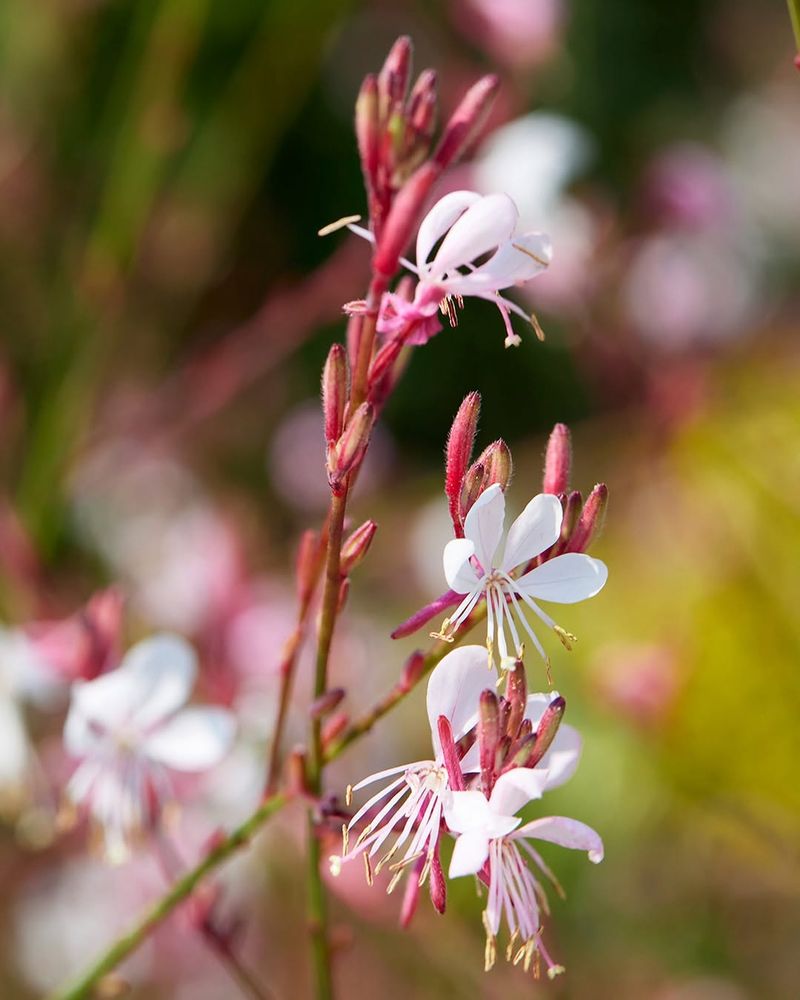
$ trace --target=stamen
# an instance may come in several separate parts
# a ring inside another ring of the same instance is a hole
[[[530,321],[537,338],[540,342],[544,342],[545,338],[545,334],[535,313],[530,313]]]
[[[346,855],[348,851],[349,841],[349,829],[347,824],[342,824],[342,841],[343,845],[342,850],[342,855]]]
[[[577,642],[577,637],[573,634],[567,631],[560,626],[554,624],[553,629],[565,648],[569,651],[571,651],[573,647],[573,643]]]
[[[515,944],[517,940],[519,933],[518,929],[515,928],[508,943],[506,950],[506,961],[509,962],[511,961]]]
[[[490,925],[485,909],[482,914],[482,920],[486,934],[485,955],[485,972],[490,971],[494,966],[496,959],[496,941],[493,930]]]
[[[566,970],[564,966],[560,965],[553,965],[548,968],[547,973],[548,978],[552,981],[558,976],[565,973]]]
[[[353,793],[353,786],[350,784],[348,784],[345,791],[345,803],[347,807],[350,807],[352,803]]]
[[[337,877],[341,874],[342,866],[342,858],[337,855],[331,855],[329,858],[329,869],[332,876]]]
[[[429,633],[430,637],[442,641],[449,643],[454,643],[454,636],[453,631],[451,628],[451,619],[448,617],[443,620],[440,632],[433,632]]]
[[[373,883],[373,874],[368,854],[364,853],[362,856],[364,860],[365,873],[367,884],[372,887]]]
[[[394,890],[402,877],[403,873],[402,871],[397,871],[393,876],[389,883],[387,887],[387,895],[391,895]]]
[[[318,236],[324,237],[331,234],[336,231],[349,225],[360,221],[361,216],[357,214],[343,217],[321,228],[318,232]]]
[[[523,253],[545,268],[549,266],[549,262],[534,253],[525,247],[515,243],[512,243],[512,247]]]

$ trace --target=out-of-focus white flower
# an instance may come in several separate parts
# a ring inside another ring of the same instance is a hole
[[[51,706],[59,691],[64,689],[38,654],[34,645],[20,629],[0,627],[0,811],[14,811],[23,802],[30,767],[34,758],[34,752],[28,736],[23,707],[26,702],[45,707]]]
[[[589,859],[596,864],[603,859],[603,841],[594,830],[581,822],[563,817],[545,817],[520,826],[521,819],[515,814],[529,802],[540,797],[547,786],[547,770],[515,768],[498,777],[489,799],[480,791],[453,791],[445,816],[448,829],[458,834],[448,875],[452,878],[483,872],[488,861],[489,890],[484,920],[487,937],[486,970],[494,964],[497,936],[504,913],[510,937],[506,958],[515,962],[522,961],[527,970],[536,952],[542,955],[551,978],[564,970],[555,964],[544,946],[541,935],[541,911],[547,912],[547,901],[540,883],[526,863],[525,854],[546,877],[555,881],[549,869],[529,841],[537,839],[588,852]]]
[[[526,565],[553,545],[560,535],[563,510],[557,496],[542,493],[532,499],[509,529],[502,559],[497,559],[505,518],[505,498],[500,485],[494,484],[481,494],[470,509],[464,523],[465,537],[449,540],[443,554],[444,573],[450,588],[457,593],[466,595],[453,614],[443,621],[440,637],[450,641],[462,623],[483,597],[487,603],[487,645],[491,660],[497,642],[502,667],[509,667],[521,654],[522,645],[512,611],[542,657],[547,660],[543,647],[528,623],[519,599],[553,630],[567,647],[575,639],[540,608],[536,600],[568,604],[576,603],[594,596],[601,590],[607,580],[607,569],[604,563],[583,553],[567,553],[554,557],[525,572]],[[514,655],[510,656],[506,635],[506,625],[511,633]],[[511,575],[519,568],[524,572],[518,578]]]
[[[196,679],[197,668],[194,650],[179,636],[161,634],[139,642],[128,652],[117,669],[94,680],[73,684],[70,709],[65,725],[64,740],[67,753],[82,760],[67,786],[67,796],[75,805],[85,809],[101,831],[105,856],[114,863],[128,859],[131,839],[158,822],[172,791],[166,769],[187,772],[203,772],[218,763],[230,749],[236,728],[232,713],[217,707],[185,708]]]
[[[496,686],[496,675],[487,673],[485,653],[481,646],[466,646],[454,650],[443,658],[431,674],[427,690],[427,709],[435,758],[392,767],[369,776],[352,787],[355,791],[387,778],[394,778],[356,812],[347,827],[348,832],[371,811],[383,803],[364,829],[352,849],[331,858],[332,873],[337,874],[342,864],[362,855],[372,858],[393,833],[398,833],[391,848],[378,862],[374,869],[376,873],[405,846],[405,851],[394,867],[398,879],[407,864],[423,856],[426,860],[419,876],[419,884],[423,885],[438,846],[441,821],[450,787],[438,726],[440,715],[448,719],[454,741],[458,741],[475,725],[481,691]],[[473,760],[461,762],[462,768],[476,770]]]
[[[506,330],[506,346],[517,345],[521,339],[513,331],[509,314],[513,312],[530,324],[530,316],[515,303],[499,294],[505,289],[529,281],[548,267],[553,256],[550,238],[540,232],[517,232],[519,213],[512,198],[502,193],[481,195],[473,191],[460,190],[448,193],[435,204],[420,224],[416,244],[416,264],[406,260],[402,261],[419,279],[412,302],[392,293],[384,295],[378,322],[379,332],[394,334],[413,324],[415,329],[407,343],[425,343],[439,328],[437,313],[441,308],[454,324],[456,320],[455,304],[468,296],[492,301],[501,312]],[[373,237],[367,230],[351,224],[350,229],[369,240]]]

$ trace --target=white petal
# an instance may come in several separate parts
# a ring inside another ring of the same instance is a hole
[[[582,738],[575,728],[562,722],[550,747],[538,765],[548,771],[546,790],[558,787],[571,778],[578,766],[582,749]],[[539,693],[529,695],[524,716],[531,722],[534,732],[538,726],[545,709],[557,695],[556,691],[547,694]]]
[[[422,221],[419,228],[416,244],[416,260],[418,268],[423,268],[435,244],[463,213],[470,206],[481,199],[481,195],[470,191],[453,191],[439,199]]]
[[[504,243],[512,236],[518,220],[518,212],[511,198],[505,194],[490,194],[471,205],[452,226],[443,241],[432,263],[431,278],[467,264]]]
[[[449,877],[454,878],[477,873],[485,863],[489,853],[489,838],[480,829],[462,834],[456,840],[449,869]]]
[[[467,514],[464,524],[464,535],[475,545],[475,553],[484,571],[489,572],[493,565],[494,557],[502,535],[505,515],[505,499],[501,486],[495,483],[483,492],[474,503]]]
[[[450,540],[446,545],[443,554],[443,562],[444,574],[449,587],[458,594],[466,594],[472,592],[480,582],[480,578],[470,563],[470,559],[475,551],[474,543],[464,537]]]
[[[123,658],[120,671],[129,671],[140,683],[141,699],[132,715],[134,722],[143,728],[153,725],[175,712],[187,702],[195,683],[197,672],[197,659],[194,650],[186,640],[175,634],[163,633],[137,643]]]
[[[524,838],[534,838],[554,843],[567,848],[587,851],[590,861],[597,863],[603,860],[604,850],[602,840],[595,830],[582,822],[564,817],[546,817],[531,822],[517,829],[513,834],[513,839]]]
[[[547,772],[542,768],[518,768],[505,772],[497,779],[490,800],[491,811],[499,816],[512,817],[525,805],[532,800],[540,798],[547,785]]]
[[[464,276],[458,291],[462,294],[475,294],[479,291],[496,291],[529,281],[547,268],[552,258],[552,246],[550,238],[540,232],[515,236],[500,246],[490,259],[470,273]],[[451,286],[449,279],[447,285],[449,290]]]
[[[516,580],[516,587],[532,598],[566,604],[576,603],[594,596],[602,589],[607,579],[608,571],[604,563],[587,555],[580,553],[566,553],[546,562]]]
[[[184,710],[160,726],[145,740],[142,749],[150,758],[176,770],[192,772],[204,770],[214,766],[226,755],[232,745],[236,728],[235,716],[225,709],[213,707],[199,707]]]
[[[454,740],[460,739],[476,722],[480,695],[487,688],[495,690],[497,682],[496,672],[487,668],[487,652],[484,646],[470,645],[457,648],[448,653],[432,671],[428,683],[426,699],[433,746],[437,758],[441,759],[441,745],[438,733],[438,719],[442,714],[450,721]]]
[[[448,829],[454,833],[461,833],[477,830],[485,830],[489,823],[491,816],[490,804],[481,791],[458,791],[452,792],[445,810],[445,819]]]
[[[559,537],[563,515],[563,509],[557,497],[551,494],[539,494],[532,499],[511,526],[508,533],[502,565],[504,571],[509,572],[518,566],[527,562],[550,547]]]
[[[466,753],[460,762],[461,770],[464,775],[474,774],[480,770],[480,748],[477,739]]]

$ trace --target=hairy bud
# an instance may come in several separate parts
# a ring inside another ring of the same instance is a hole
[[[485,489],[497,482],[505,492],[513,475],[513,463],[510,450],[502,438],[490,444],[479,457],[478,461],[484,465],[485,471]]]
[[[510,706],[510,712],[507,725],[507,731],[512,737],[516,736],[523,718],[527,704],[527,683],[523,660],[517,660],[512,669],[507,672],[506,699]]]
[[[423,653],[417,650],[412,653],[405,662],[400,680],[399,685],[404,692],[408,692],[416,685],[423,675],[426,667],[426,658]]]
[[[334,343],[329,352],[323,369],[321,390],[326,442],[330,445],[336,443],[342,434],[345,408],[348,396],[348,368],[345,350],[341,344]]]
[[[464,480],[472,453],[480,411],[480,394],[474,391],[467,395],[460,406],[452,425],[447,441],[446,450],[446,465],[445,488],[451,519],[457,537],[463,537],[463,526],[459,506]]]
[[[533,767],[539,763],[549,748],[557,732],[564,714],[566,706],[565,699],[559,695],[554,698],[545,710],[540,721],[535,734],[536,740],[535,749],[526,766]]]
[[[450,166],[458,159],[476,137],[487,118],[499,87],[499,78],[493,73],[482,78],[471,87],[447,122],[438,147],[434,155],[434,161],[442,171]]]
[[[375,187],[379,159],[380,137],[378,85],[376,78],[372,73],[364,78],[356,103],[355,116],[355,128],[357,143],[362,170],[368,190],[373,191]]]
[[[400,190],[392,206],[378,242],[373,260],[373,271],[387,283],[397,271],[400,257],[409,243],[416,230],[427,199],[433,185],[441,171],[435,164],[428,162],[418,168]]]
[[[566,494],[569,488],[572,460],[571,434],[568,427],[562,423],[557,423],[551,432],[548,442],[545,457],[543,483],[543,492],[550,494]]]
[[[311,718],[318,719],[327,715],[337,707],[345,697],[345,690],[342,688],[332,688],[325,692],[318,698],[312,702],[309,708],[309,714]]]
[[[314,588],[319,570],[322,551],[317,533],[309,529],[304,532],[300,539],[295,564],[295,569],[298,597],[301,604],[309,599]]]
[[[377,524],[371,520],[367,520],[349,536],[342,547],[340,559],[340,571],[345,576],[349,575],[355,567],[359,565],[368,552],[373,538],[377,530]]]
[[[480,694],[477,733],[479,752],[481,782],[483,791],[486,796],[490,796],[494,782],[494,774],[497,746],[500,735],[498,701],[497,697],[492,691],[487,689]]]
[[[604,523],[608,499],[608,487],[604,484],[597,484],[591,492],[584,505],[577,523],[567,545],[567,551],[574,552],[585,552],[601,530]]]
[[[404,103],[408,88],[413,50],[413,46],[409,36],[400,36],[393,45],[382,67],[377,80],[377,86],[381,115],[385,117],[391,114],[393,108]]]
[[[328,477],[332,489],[336,494],[341,490],[342,480],[362,458],[368,445],[375,417],[373,406],[367,402],[360,405],[348,422],[337,444],[330,449],[328,457]]]

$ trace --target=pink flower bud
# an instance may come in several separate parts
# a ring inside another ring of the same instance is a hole
[[[467,395],[460,406],[452,425],[447,441],[446,450],[446,464],[445,489],[451,518],[456,536],[463,537],[463,523],[460,516],[459,505],[464,479],[472,454],[480,411],[480,394],[474,391]]]
[[[345,408],[348,396],[348,368],[345,350],[341,344],[335,342],[330,350],[323,369],[321,390],[326,442],[330,445],[335,444],[342,434]]]
[[[429,877],[429,886],[431,902],[438,913],[444,914],[446,907],[446,884],[441,864],[439,853],[439,844],[437,843],[436,848],[431,858],[431,865]]]
[[[350,574],[355,567],[359,565],[367,553],[377,529],[377,524],[371,520],[367,520],[349,536],[342,547],[340,561],[340,569],[342,574],[346,576]]]
[[[400,925],[404,930],[409,927],[417,908],[421,888],[419,878],[426,859],[422,855],[415,863],[406,881],[404,894],[399,919]]]
[[[423,143],[427,146],[435,129],[437,106],[437,73],[431,69],[426,69],[419,76],[410,95],[407,115],[410,126],[417,143]]]
[[[582,494],[578,491],[571,491],[566,497],[563,502],[563,515],[560,535],[562,543],[566,543],[576,529],[581,512],[583,503]]]
[[[379,157],[379,104],[377,78],[370,73],[364,80],[356,102],[355,115],[355,129],[362,170],[368,190],[372,191],[375,187]]]
[[[295,571],[298,599],[302,603],[308,600],[315,586],[321,562],[321,546],[316,532],[309,529],[304,532],[300,539],[295,564]]]
[[[412,634],[433,619],[440,618],[444,611],[460,603],[462,596],[450,589],[434,601],[422,608],[395,628],[391,634],[391,638],[396,639]]]
[[[399,687],[405,692],[410,691],[419,681],[425,672],[426,662],[426,658],[423,653],[417,650],[412,653],[405,662],[399,683]]]
[[[310,794],[307,779],[306,753],[304,749],[297,747],[291,751],[288,757],[286,767],[288,789],[291,795],[298,796],[305,796]]]
[[[373,406],[366,401],[360,405],[348,422],[337,444],[330,449],[328,457],[328,477],[332,490],[338,494],[341,490],[343,478],[361,461],[368,445],[375,417]]]
[[[608,499],[608,487],[604,484],[597,484],[591,492],[584,505],[576,526],[565,549],[571,552],[584,552],[601,530],[604,522]]]
[[[378,76],[377,85],[381,114],[385,116],[391,113],[391,109],[404,102],[407,95],[413,50],[413,46],[409,36],[400,36],[393,45]]]
[[[434,155],[434,161],[442,171],[447,168],[458,159],[477,136],[488,115],[499,87],[499,78],[493,73],[482,78],[471,87],[447,122],[438,147]]]
[[[373,268],[376,278],[385,286],[398,270],[399,260],[417,229],[425,204],[434,182],[440,174],[441,168],[432,163],[428,162],[421,165],[403,186],[394,201],[380,236],[373,260]],[[379,291],[384,292],[384,286]]]
[[[451,790],[456,791],[464,790],[465,786],[458,755],[453,738],[451,723],[445,715],[439,715],[437,724],[442,750],[443,761],[448,775]]]
[[[543,484],[543,492],[550,494],[567,494],[569,487],[572,459],[571,437],[569,429],[564,423],[557,423],[553,429],[548,440],[545,458]]]
[[[498,703],[497,696],[488,688],[481,693],[479,701],[479,710],[477,732],[482,790],[486,796],[490,796],[494,783],[494,774],[498,741],[500,736]]]
[[[527,767],[533,767],[540,762],[551,745],[560,725],[566,706],[565,698],[557,695],[545,710],[541,718],[535,734],[536,740],[534,751],[528,762]]]
[[[509,448],[501,438],[491,443],[479,457],[485,468],[485,489],[494,484],[499,484],[504,492],[507,488],[513,475],[513,462]]]
[[[486,469],[480,459],[471,465],[464,477],[459,507],[460,519],[462,524],[467,514],[486,486]]]
[[[325,692],[319,697],[312,702],[309,708],[309,715],[314,719],[319,719],[333,711],[341,702],[345,696],[345,690],[342,688],[332,688]]]
[[[517,660],[511,670],[507,672],[506,699],[511,707],[507,725],[507,730],[511,736],[516,736],[523,718],[527,702],[527,686],[525,669],[522,660]]]
[[[339,712],[329,717],[323,727],[322,734],[322,739],[323,747],[327,747],[337,739],[349,725],[349,717],[347,713]]]

